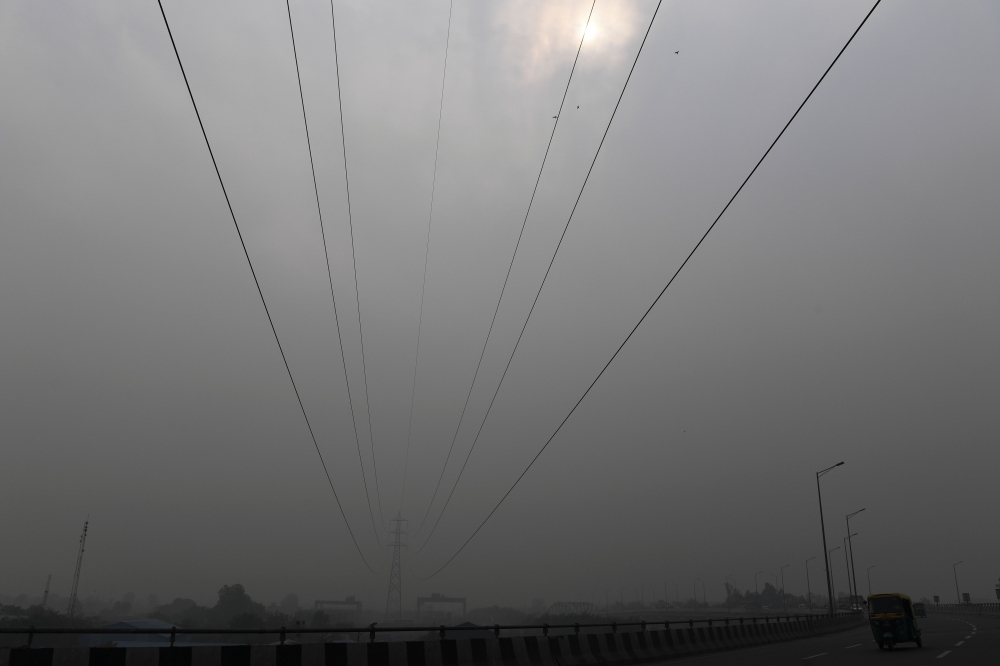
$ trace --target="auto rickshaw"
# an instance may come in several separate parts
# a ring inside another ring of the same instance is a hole
[[[896,643],[914,641],[918,648],[922,647],[921,631],[917,625],[912,601],[907,595],[898,593],[870,595],[867,600],[870,623],[874,638],[880,649],[893,649]]]
[[[925,604],[922,602],[914,602],[913,605],[915,616],[919,618],[927,618]]]

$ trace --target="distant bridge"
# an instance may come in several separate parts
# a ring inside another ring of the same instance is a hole
[[[547,611],[547,615],[588,615],[597,614],[598,610],[597,606],[589,602],[556,602],[549,607]]]

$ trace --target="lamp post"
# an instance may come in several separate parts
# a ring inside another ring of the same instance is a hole
[[[848,587],[848,606],[853,609],[854,601],[854,596],[851,590],[850,562],[848,558],[848,548],[847,544],[851,536],[849,532],[849,535],[843,539],[845,558],[845,572],[847,577]],[[853,534],[857,536],[857,533]]]
[[[870,570],[876,567],[873,565],[867,568],[867,570],[869,595],[870,597],[872,593],[871,589],[870,574]]]
[[[808,558],[805,562],[807,578],[807,598],[808,602],[809,610],[812,611],[811,597],[811,586],[809,576],[809,569],[808,564],[811,559],[815,559],[815,556]]]
[[[835,588],[829,567],[827,570],[827,576],[830,587],[830,591],[831,595],[829,605],[831,615],[834,611],[835,597]],[[841,548],[840,546],[830,549],[827,553],[828,558],[827,562],[832,565],[832,553]]]
[[[763,573],[763,571],[759,571],[754,574],[755,588],[755,604],[759,613],[760,609],[759,596],[757,577],[760,573]]]
[[[781,580],[781,591],[783,606],[785,612],[787,615],[787,603],[785,595],[783,572],[784,568],[787,568],[791,565],[785,565],[780,568]]]
[[[959,591],[959,587],[957,577],[957,571],[956,567],[965,561],[960,561],[953,564],[953,572],[956,588],[956,594],[958,603],[961,604],[961,596]]]
[[[855,597],[858,594],[857,587],[853,556],[853,550],[850,535],[848,538],[848,545],[850,552],[851,576],[853,580],[854,593]],[[849,522],[850,518],[866,510],[863,507],[862,509],[854,512],[846,516],[847,527],[847,531],[849,535],[851,534]]]
[[[732,592],[735,588],[735,580],[734,575],[730,574],[725,576],[725,585],[727,589],[727,611],[731,612],[731,604]],[[729,586],[729,580],[732,579],[733,583],[732,587]]]
[[[825,534],[825,528],[822,505],[820,481],[820,477],[837,467],[843,465],[843,460],[837,464],[820,471],[816,473],[817,488],[821,521],[821,528],[826,566],[828,593],[831,599],[829,612],[832,616],[834,612],[833,605],[833,586],[832,579],[830,575],[830,565]]]

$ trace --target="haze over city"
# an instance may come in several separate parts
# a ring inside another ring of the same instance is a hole
[[[613,606],[727,602],[727,579],[742,593],[769,585],[798,597],[827,594],[816,472],[844,462],[821,478],[827,549],[843,545],[849,513],[858,592],[897,592],[926,599],[992,601],[998,580],[1000,303],[1000,4],[988,2],[882,2],[858,31],[874,2],[679,2],[648,0],[448,2],[190,2],[136,3],[8,2],[0,5],[0,383],[3,463],[0,467],[0,605],[38,605],[48,578],[60,612],[69,599],[81,530],[89,520],[78,593],[84,614],[124,603],[138,616],[181,597],[211,610],[224,586],[240,584],[256,604],[312,609],[315,600],[355,598],[381,616],[389,594],[394,517],[406,518],[401,553],[401,607],[408,612],[432,592],[467,599],[469,609],[504,608],[539,614],[557,601]],[[740,187],[855,31],[856,35],[744,187]],[[844,551],[832,553],[830,568],[838,592],[848,588]],[[218,168],[218,178],[177,60],[182,63]],[[675,279],[616,357],[616,351],[683,263]]]

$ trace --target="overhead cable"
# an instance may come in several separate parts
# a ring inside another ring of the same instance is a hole
[[[251,260],[215,157],[180,56],[162,4],[162,0],[157,0],[172,46],[200,128],[229,211],[267,318],[303,417],[327,479],[343,519],[357,551],[368,569],[375,573],[362,552],[345,513],[323,457],[285,354]]]
[[[335,59],[335,68],[338,97],[338,105],[342,143],[346,194],[350,234],[358,320],[358,324],[361,347],[366,408],[372,454],[375,486],[378,506],[383,529],[387,530],[382,509],[378,478],[375,441],[372,425],[367,377],[365,350],[361,316],[359,289],[351,204],[345,132],[344,128],[341,83],[339,71],[339,54],[337,44],[335,17],[333,5],[333,0],[330,0]]]
[[[466,399],[438,480],[424,516],[414,536],[420,532],[429,514],[440,487],[445,472],[456,442],[484,357],[511,272],[539,185],[568,93],[597,0],[593,0],[564,91],[539,170],[517,240],[491,321]]]
[[[304,125],[315,197],[327,270],[330,293],[333,306],[337,336],[345,378],[354,434],[372,526],[379,544],[381,545],[381,539],[374,521],[372,505],[370,497],[353,406],[353,402],[340,327],[336,299],[332,279],[332,273],[319,194],[306,109],[299,65],[293,24],[289,0],[286,0],[292,46]]]
[[[432,537],[450,502],[487,421],[527,326],[548,276],[576,210],[617,112],[643,49],[662,2],[661,0],[655,8],[619,96],[575,201],[561,235],[520,333],[508,360],[500,380],[457,477],[447,498],[430,532],[418,551],[422,551]]]
[[[438,574],[458,556],[494,514],[549,445],[599,380],[680,273],[752,177],[836,63],[882,0],[876,0],[872,7],[798,107],[741,184],[671,277],[663,288],[607,362],[534,457],[486,517],[460,547],[444,564],[428,577],[420,580],[425,580]]]
[[[450,0],[448,22],[439,109],[430,201],[426,240],[417,337],[415,358],[411,390],[411,401],[409,415],[400,506],[404,503],[413,417],[422,325],[422,317],[426,284],[427,270],[436,187],[436,179],[440,141],[446,78],[450,43],[450,33],[454,0]]]

